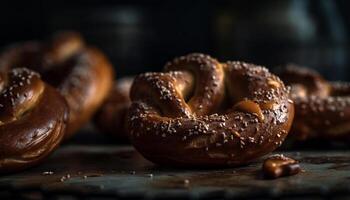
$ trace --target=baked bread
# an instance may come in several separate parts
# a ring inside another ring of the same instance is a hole
[[[66,136],[66,139],[79,130],[92,116],[107,96],[112,84],[114,75],[112,67],[107,58],[96,48],[85,45],[84,41],[78,33],[72,32],[60,32],[47,41],[39,42],[33,41],[14,45],[5,49],[0,56],[0,70],[5,71],[18,67],[27,67],[39,73],[44,81],[57,88],[66,99],[70,109],[70,113]]]
[[[97,127],[101,132],[106,133],[114,137],[119,141],[124,142],[128,141],[128,136],[127,131],[126,120],[127,112],[131,104],[129,96],[130,90],[134,77],[126,77],[116,81],[108,97],[103,104],[99,109],[94,118],[94,122]]]
[[[65,134],[66,129],[66,125],[68,121],[68,107],[65,99],[59,93],[59,92],[41,80],[39,74],[25,68],[17,68],[9,71],[0,73],[0,142],[0,173],[19,171],[34,165],[40,162],[48,156],[58,146]]]
[[[295,118],[291,132],[291,136],[299,140],[318,139],[333,139],[335,140],[350,139],[350,84],[345,82],[331,82],[326,80],[317,72],[311,69],[294,65],[289,65],[279,73],[282,80],[287,84],[291,86],[291,97],[295,104]]]
[[[176,166],[197,166],[201,167],[220,166],[235,166],[245,164],[272,151],[282,144],[291,126],[294,114],[294,107],[292,102],[289,98],[289,92],[280,79],[269,72],[266,68],[242,62],[231,62],[221,63],[207,55],[199,54],[189,54],[175,59],[167,64],[163,72],[144,73],[136,77],[133,83],[130,94],[132,103],[128,116],[128,126],[130,141],[134,146],[144,157],[157,164]]]

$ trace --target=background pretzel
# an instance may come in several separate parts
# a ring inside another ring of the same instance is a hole
[[[241,62],[228,62],[223,64],[204,54],[191,54],[176,59],[166,65],[164,73],[145,73],[136,77],[132,86],[130,95],[133,102],[129,111],[128,124],[131,141],[135,148],[148,159],[159,164],[185,166],[234,166],[246,163],[272,151],[280,145],[288,133],[294,114],[293,104],[288,98],[288,92],[283,83],[275,76],[269,73],[266,68]]]
[[[86,46],[80,35],[74,32],[62,32],[55,35],[49,40],[45,42],[28,42],[15,45],[6,49],[0,56],[0,69],[5,71],[15,67],[21,67],[26,66],[40,73],[44,81],[56,87],[67,100],[70,110],[69,123],[67,129],[66,137],[70,136],[74,133],[84,124],[88,121],[106,97],[112,85],[113,75],[112,67],[106,57],[96,48]]]
[[[291,86],[291,97],[295,103],[296,117],[293,123],[292,131],[291,135],[296,137],[297,139],[304,140],[312,138],[328,138],[337,139],[350,138],[350,84],[342,82],[331,82],[327,81],[317,72],[307,68],[299,67],[295,65],[290,65],[280,72],[281,79]]]
[[[109,134],[115,137],[120,141],[126,141],[128,140],[126,120],[128,110],[131,104],[131,99],[130,101],[129,95],[132,83],[134,78],[132,77],[126,77],[116,81],[111,91],[110,92],[108,97],[103,104],[99,109],[94,118],[94,122],[97,127],[101,132]]]
[[[68,121],[68,108],[65,100],[55,89],[41,81],[39,75],[30,70],[23,68],[12,69],[9,73],[0,73],[0,91],[1,89],[0,99],[0,172],[11,172],[20,170],[31,166],[42,160],[52,152],[58,145],[62,139],[65,133],[66,122]]]

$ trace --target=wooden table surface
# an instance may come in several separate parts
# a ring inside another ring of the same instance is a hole
[[[322,197],[350,198],[350,151],[322,151],[314,152],[310,151],[294,152],[279,152],[299,160],[304,171],[298,175],[271,180],[265,180],[261,175],[261,160],[239,168],[209,169],[180,169],[166,168],[155,165],[145,159],[130,146],[112,145],[63,145],[50,158],[40,165],[20,173],[0,177],[0,197],[16,197],[34,199],[38,199],[46,197],[62,197],[79,198],[83,197],[110,198],[118,197],[123,198],[147,198],[152,199],[178,197],[190,199],[213,198],[233,198],[287,197],[324,198]]]

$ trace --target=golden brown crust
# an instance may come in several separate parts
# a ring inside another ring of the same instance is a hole
[[[266,68],[241,62],[228,62],[223,64],[206,55],[200,54],[192,54],[175,59],[166,65],[165,72],[161,73],[147,73],[136,76],[130,94],[132,104],[129,111],[128,124],[131,142],[140,153],[153,162],[160,164],[183,166],[235,166],[244,164],[272,151],[280,145],[288,133],[294,114],[294,107],[288,96],[288,92],[283,83],[275,76],[269,73]]]
[[[0,173],[18,171],[32,166],[41,161],[51,153],[58,145],[64,136],[65,132],[66,124],[68,120],[68,107],[65,100],[55,89],[41,81],[39,75],[25,68],[12,69],[9,73],[2,73],[2,77],[7,77],[7,81],[2,81],[3,86],[0,96],[0,134]]]
[[[65,138],[69,137],[74,133],[91,118],[94,113],[104,100],[111,87],[114,74],[112,67],[106,57],[96,48],[86,46],[79,34],[72,32],[63,32],[55,35],[51,40],[44,42],[29,42],[12,46],[3,52],[0,56],[0,70],[6,70],[16,67],[28,67],[40,73],[44,81],[45,81],[59,89],[61,93],[67,100],[70,110],[70,118]]]
[[[115,136],[119,140],[124,141],[128,140],[126,121],[127,112],[131,104],[129,96],[130,90],[134,77],[126,77],[116,81],[111,91],[110,92],[108,97],[103,104],[99,109],[94,118],[95,125],[103,132]]]
[[[300,140],[304,140],[314,138],[321,139],[337,139],[350,138],[350,84],[342,82],[328,82],[319,74],[315,71],[306,68],[295,66],[290,66],[281,73],[281,77],[285,82],[285,83],[290,85],[293,92],[298,90],[294,88],[314,88],[312,90],[308,89],[304,89],[305,93],[301,95],[297,92],[291,93],[291,97],[295,103],[296,115],[292,128],[291,135]],[[301,81],[301,80],[308,76],[309,82]],[[314,87],[317,83],[318,87]]]

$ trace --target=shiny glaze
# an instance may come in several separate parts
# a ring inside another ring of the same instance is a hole
[[[291,126],[294,114],[293,102],[288,97],[288,91],[278,77],[270,74],[266,68],[242,62],[234,62],[220,63],[216,60],[206,55],[200,54],[192,54],[175,59],[166,65],[164,73],[147,73],[136,76],[130,94],[133,103],[129,111],[128,123],[130,138],[132,143],[140,153],[148,159],[158,164],[184,166],[235,166],[244,164],[270,152],[281,145]],[[224,113],[217,112],[224,107]]]
[[[310,69],[292,65],[287,67],[285,70],[280,73],[282,79],[291,86],[291,97],[295,103],[296,115],[292,128],[291,135],[300,140],[317,139],[330,139],[337,140],[350,139],[350,84],[345,82],[328,82],[319,74],[317,72]]]
[[[66,99],[70,108],[69,125],[68,123],[66,139],[76,132],[88,121],[105,99],[112,85],[113,75],[112,67],[107,59],[98,49],[85,45],[83,40],[80,35],[74,32],[61,32],[53,36],[50,40],[40,42],[32,41],[14,45],[4,50],[0,57],[0,70],[8,70],[12,68],[24,66],[39,72],[43,80],[56,87]]]
[[[262,171],[265,177],[273,179],[285,176],[288,176],[297,174],[302,171],[298,161],[280,154],[276,154],[269,157],[265,160],[262,167]]]
[[[65,100],[55,89],[41,81],[39,75],[25,68],[18,68],[10,71],[5,86],[1,92],[0,97],[0,118],[1,122],[0,129],[0,173],[13,172],[27,168],[41,161],[51,153],[58,145],[64,136],[65,132],[68,115],[68,108]]]
[[[234,109],[240,111],[252,114],[257,116],[260,122],[263,122],[264,120],[264,116],[262,110],[258,104],[250,100],[243,100],[234,105]]]

